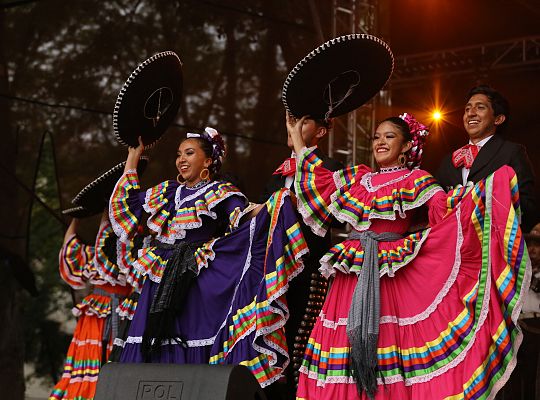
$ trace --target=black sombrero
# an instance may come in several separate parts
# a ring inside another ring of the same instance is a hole
[[[161,137],[173,122],[179,109],[183,85],[182,64],[178,56],[172,50],[156,54],[139,65],[131,74],[121,89],[116,101],[113,114],[113,127],[116,138],[123,145],[136,147],[138,143],[138,137],[141,136],[145,147],[150,147]]]
[[[311,52],[294,67],[287,77],[283,86],[282,100],[287,111],[295,117],[299,118],[306,115],[316,119],[335,117],[351,111],[363,105],[382,89],[390,77],[393,70],[394,62],[393,55],[388,45],[377,37],[365,34],[351,34],[333,39],[321,45]]]
[[[113,190],[118,180],[122,176],[125,165],[125,161],[106,171],[87,185],[73,198],[72,203],[87,210],[98,211],[94,213],[102,212],[108,203]],[[146,156],[142,156],[138,162],[137,171],[140,177],[143,174],[149,160]]]
[[[100,213],[103,212],[103,209],[97,210],[98,209],[90,210],[85,208],[81,206],[77,206],[75,207],[69,208],[62,211],[63,216],[64,215],[68,215],[74,218],[84,218],[92,216]]]

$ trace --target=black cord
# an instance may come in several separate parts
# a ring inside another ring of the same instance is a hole
[[[86,107],[64,104],[59,104],[46,102],[34,99],[25,98],[17,96],[0,93],[0,97],[11,100],[13,100],[27,103],[46,107],[80,111],[103,115],[112,115],[111,112]],[[256,138],[240,134],[223,131],[219,130],[220,134],[226,136],[239,138],[255,142],[273,145],[283,147],[284,143],[264,139]],[[184,129],[198,131],[202,131],[205,127],[197,127],[183,124],[173,123],[172,126]]]

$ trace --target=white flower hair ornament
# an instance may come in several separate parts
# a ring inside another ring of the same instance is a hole
[[[217,130],[210,127],[206,127],[203,133],[187,133],[187,138],[199,138],[204,140],[210,143],[212,147],[212,156],[211,154],[212,161],[211,172],[216,173],[221,167],[225,153],[225,144],[221,136]]]

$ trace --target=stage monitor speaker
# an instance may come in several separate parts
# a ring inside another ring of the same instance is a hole
[[[235,366],[229,365],[224,366],[192,364],[179,365],[175,364],[139,364],[107,363],[102,368],[100,372],[94,400],[238,400],[267,400],[259,384],[248,368],[239,365]]]

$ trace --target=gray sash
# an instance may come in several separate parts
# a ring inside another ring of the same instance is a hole
[[[119,304],[119,299],[122,298],[122,299],[126,296],[121,296],[117,294],[108,292],[98,287],[94,287],[93,294],[103,296],[107,296],[111,298],[111,312],[110,316],[106,320],[105,324],[105,328],[103,331],[102,340],[107,343],[112,336],[112,342],[118,335],[119,318],[116,310]]]
[[[377,345],[379,330],[380,304],[380,281],[378,255],[378,242],[385,241],[396,241],[404,236],[391,232],[385,232],[378,234],[372,231],[352,231],[349,235],[348,239],[360,240],[364,253],[363,266],[358,275],[358,280],[353,294],[348,316],[347,333],[351,346],[352,373],[356,380],[359,393],[365,391],[369,398],[374,398],[377,388],[376,374],[377,370]]]

